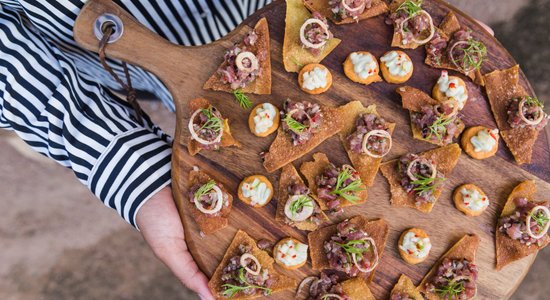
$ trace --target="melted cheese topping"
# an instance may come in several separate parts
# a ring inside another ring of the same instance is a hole
[[[315,67],[314,69],[310,71],[303,74],[303,88],[307,89],[308,90],[314,90],[318,88],[322,88],[327,86],[327,81],[328,69],[321,68],[319,67]]]
[[[242,192],[243,196],[251,200],[251,205],[264,205],[267,201],[271,193],[271,191],[265,183],[256,178],[255,178],[252,183],[244,183],[242,186]]]
[[[437,82],[439,90],[444,94],[447,98],[456,100],[458,103],[459,109],[463,109],[463,108],[468,97],[466,88],[460,84],[458,78],[454,77],[450,80],[447,71],[442,71],[441,75]]]
[[[415,257],[419,259],[423,258],[427,256],[432,246],[429,237],[423,238],[417,237],[415,233],[410,231],[405,234],[402,244],[398,246],[402,250]]]
[[[350,59],[354,67],[354,71],[361,79],[365,79],[370,76],[376,74],[377,63],[373,56],[369,54],[366,54],[354,52],[350,54]]]
[[[474,147],[474,152],[486,152],[491,151],[497,142],[496,136],[498,135],[498,129],[490,130],[491,131],[484,129],[479,131],[476,135],[471,137],[470,141]]]
[[[275,118],[276,111],[274,106],[269,103],[264,103],[261,108],[256,109],[256,114],[253,119],[255,126],[254,130],[258,134],[264,133],[273,126],[273,122]]]
[[[404,77],[412,71],[413,64],[408,57],[395,51],[391,51],[386,54],[379,59],[385,64],[389,71],[391,75],[400,77]]]
[[[473,211],[479,211],[484,209],[489,205],[489,201],[487,197],[483,195],[476,189],[470,189],[462,188],[461,193],[463,197],[463,201],[465,205],[469,209]]]
[[[295,240],[289,239],[282,244],[278,246],[275,254],[277,259],[277,260],[287,266],[293,266],[298,265],[304,263],[307,259],[307,255],[308,245],[298,242],[293,241]]]

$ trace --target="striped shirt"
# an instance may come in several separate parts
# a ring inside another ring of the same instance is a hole
[[[156,192],[170,183],[171,138],[153,123],[148,116],[144,116],[144,126],[136,120],[131,106],[110,91],[121,88],[100,64],[97,54],[83,49],[75,43],[72,32],[75,20],[86,0],[0,0],[0,128],[12,130],[35,150],[72,169],[79,181],[86,185],[104,204],[114,209],[131,225],[136,226],[135,217],[140,207]],[[252,13],[272,0],[116,0],[115,2],[132,15],[143,25],[173,43],[184,45],[196,45],[208,43],[225,35]],[[171,96],[159,79],[152,74],[136,66],[128,66],[134,87],[154,94],[173,112],[174,106]],[[125,78],[120,61],[108,59],[108,63],[120,77]]]

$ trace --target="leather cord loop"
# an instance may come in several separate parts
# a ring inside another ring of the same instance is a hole
[[[112,25],[111,26],[107,25],[103,30],[103,36],[99,44],[99,58],[101,63],[105,70],[107,70],[115,80],[127,93],[126,101],[133,107],[137,121],[143,125],[143,113],[138,103],[135,89],[132,86],[131,79],[128,68],[126,62],[123,61],[122,64],[127,82],[128,83],[123,82],[120,78],[107,63],[106,60],[105,49],[108,43],[110,37],[113,33],[114,29]]]

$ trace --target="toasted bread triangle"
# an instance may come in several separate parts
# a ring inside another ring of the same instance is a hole
[[[221,211],[221,215],[213,217],[206,215],[197,209],[193,203],[189,199],[186,194],[183,201],[187,211],[190,211],[193,218],[202,232],[206,235],[213,233],[224,228],[228,225],[228,217],[231,210],[233,197],[224,187],[224,186],[216,182],[218,186],[224,193],[228,195],[228,199],[229,205],[226,207],[224,206]],[[209,175],[202,171],[197,169],[198,170],[191,170],[189,173],[188,187],[189,189],[196,184],[205,184],[212,179]]]
[[[243,93],[264,94],[271,94],[271,87],[272,83],[271,72],[270,47],[270,40],[268,24],[266,18],[261,18],[254,27],[254,30],[258,36],[258,39],[252,48],[252,52],[256,54],[260,51],[265,51],[266,53],[265,57],[260,57],[259,60],[260,73],[254,80],[241,89]],[[232,92],[233,90],[230,85],[222,82],[219,75],[217,71],[207,80],[202,89],[211,89],[217,91]],[[239,45],[243,46],[243,41]],[[223,62],[220,66],[224,64]]]
[[[311,18],[311,14],[306,8],[301,0],[286,0],[285,30],[282,54],[283,52],[283,61],[286,72],[299,72],[302,67],[309,64],[321,62],[326,56],[336,48],[341,41],[336,38],[329,39],[318,55],[314,55],[309,51],[302,47],[300,40],[300,29],[304,22],[309,18]]]
[[[466,259],[471,262],[475,264],[475,258],[476,252],[480,242],[480,238],[474,234],[465,235],[457,242],[442,256],[436,261],[428,273],[427,273],[418,287],[418,290],[421,291],[428,300],[436,300],[443,299],[437,295],[426,291],[425,286],[432,278],[436,272],[439,266],[444,258],[455,259]]]
[[[318,12],[322,15],[329,19],[334,23],[338,25],[352,23],[357,22],[380,15],[388,11],[388,5],[382,0],[373,0],[371,3],[371,7],[364,10],[364,12],[355,19],[351,18],[346,18],[341,20],[337,20],[331,10],[328,0],[303,0],[304,6],[312,12]]]
[[[280,222],[284,223],[286,218],[285,216],[284,209],[289,197],[288,190],[288,186],[298,183],[306,185],[291,162],[282,168],[282,170],[279,181],[279,189],[276,213],[275,219]],[[295,222],[291,225],[301,230],[312,231],[317,229],[318,225],[310,221],[306,220],[307,221]],[[327,216],[321,211],[320,213],[324,222],[329,220]],[[313,198],[317,205],[319,205],[315,199]]]
[[[407,295],[414,300],[422,300],[424,299],[421,294],[417,289],[410,278],[406,275],[402,274],[399,279],[395,286],[393,288],[391,292],[390,298],[395,293],[403,293]]]
[[[252,246],[251,254],[255,256],[260,263],[261,267],[269,270],[269,273],[275,281],[274,285],[271,288],[271,295],[281,291],[295,288],[296,284],[294,280],[279,273],[273,268],[274,259],[265,251],[259,249],[256,244],[256,241],[250,237],[247,233],[241,230],[238,230],[233,239],[220,263],[211,278],[208,284],[209,287],[216,299],[228,299],[222,296],[223,291],[221,278],[223,270],[227,265],[232,257],[239,255],[239,246],[242,244],[246,244]],[[262,297],[266,297],[262,293],[258,293],[251,295],[244,295],[240,292],[230,299],[250,299]]]
[[[402,36],[397,27],[398,26],[394,26],[394,31],[391,44],[392,47],[398,47],[402,49],[415,49],[422,45],[412,41],[406,44],[403,44],[403,40]],[[389,10],[390,14],[394,13],[406,0],[395,0],[391,2],[389,6]],[[434,26],[435,28],[435,23]]]
[[[440,146],[446,145],[441,141],[423,138],[421,130],[417,126],[412,123],[412,112],[419,112],[422,106],[427,105],[435,105],[441,102],[432,98],[426,93],[418,89],[408,86],[404,86],[396,89],[396,92],[401,95],[402,99],[402,106],[409,111],[411,118],[411,129],[414,138],[420,140],[433,144]],[[462,120],[458,119],[458,129],[453,138],[457,138],[460,134],[464,130],[465,126]]]
[[[343,128],[339,135],[341,141],[354,168],[358,171],[363,182],[368,186],[372,186],[382,160],[382,158],[375,158],[365,154],[352,152],[346,138],[356,130],[356,122],[360,115],[365,114],[373,114],[380,116],[376,110],[376,105],[369,105],[368,107],[364,107],[360,101],[354,101],[349,103],[348,109],[346,111],[346,116],[342,117],[345,121]],[[395,123],[388,123],[389,133],[392,134],[395,127]]]
[[[440,186],[435,190],[434,194],[436,201],[429,203],[424,203],[418,206],[416,206],[413,195],[408,194],[402,187],[400,183],[400,175],[397,169],[398,159],[385,162],[379,167],[382,174],[388,181],[390,185],[391,197],[391,206],[406,207],[414,208],[426,213],[430,212],[441,194],[444,184]],[[449,178],[448,177],[456,165],[461,153],[460,147],[455,143],[446,146],[426,151],[418,154],[419,156],[427,158],[436,162],[438,171],[442,173],[445,178]]]
[[[358,277],[355,277],[342,282],[341,283],[344,292],[350,299],[357,300],[376,300],[369,288],[366,282],[362,279]]]
[[[332,107],[320,105],[320,109],[323,119],[321,126],[317,132],[307,141],[303,144],[294,146],[290,137],[280,126],[277,132],[277,135],[264,157],[264,167],[270,173],[297,159],[311,151],[325,140],[341,131],[343,124],[343,117],[350,104],[348,104],[338,107]]]
[[[223,130],[223,135],[222,135],[220,147],[228,147],[232,146],[239,147],[242,145],[231,135],[231,132],[228,119],[224,119]],[[191,115],[198,109],[205,109],[211,106],[208,100],[201,98],[190,100],[189,105],[189,111]],[[194,140],[190,137],[188,143],[188,152],[193,156],[200,152],[202,148],[198,142]]]
[[[324,242],[330,239],[337,231],[337,224],[332,225],[321,228],[308,234],[308,243],[310,247],[310,256],[312,264],[312,268],[315,270],[320,270],[331,269],[324,250]],[[351,223],[356,225],[368,234],[375,242],[378,252],[379,261],[381,261],[387,239],[389,232],[389,227],[386,221],[382,219],[370,220],[360,215],[354,217],[349,220]],[[370,274],[361,273],[356,277],[365,280],[367,284],[371,282],[378,267],[376,267]]]
[[[497,223],[495,242],[496,254],[496,266],[497,270],[501,270],[505,266],[512,262],[533,254],[535,254],[550,243],[550,239],[547,234],[543,239],[541,245],[535,245],[527,246],[516,240],[512,239],[507,235],[498,229],[498,221]],[[512,214],[516,208],[514,203],[514,199],[519,198],[525,198],[529,201],[532,201],[536,193],[536,186],[534,181],[524,181],[515,187],[508,197],[505,205],[500,215],[500,217],[506,216]],[[546,204],[546,202],[540,202],[540,204]]]
[[[432,67],[437,68],[453,70],[463,74],[468,77],[477,84],[481,86],[485,85],[484,77],[482,75],[479,69],[474,70],[466,72],[456,67],[452,62],[448,60],[445,55],[438,65],[432,63],[433,60],[430,54],[427,54],[425,61],[426,64]],[[442,37],[448,41],[452,38],[453,34],[457,31],[460,30],[461,26],[454,12],[450,11],[443,20],[439,26],[437,30]],[[429,47],[429,43],[426,44],[426,48]]]
[[[530,163],[531,161],[534,144],[540,132],[529,127],[519,128],[511,128],[507,121],[507,111],[510,99],[521,97],[529,95],[519,83],[519,65],[516,65],[511,68],[503,70],[497,70],[485,75],[486,86],[485,87],[491,108],[501,135],[506,144],[512,153],[515,159],[518,164]]]
[[[323,153],[315,153],[313,156],[314,161],[304,162],[300,167],[300,171],[306,179],[309,187],[313,196],[318,202],[322,210],[327,210],[328,208],[327,202],[325,200],[318,197],[318,187],[316,183],[316,178],[322,174],[326,166],[330,164],[328,157]],[[363,182],[361,185],[362,190],[356,196],[360,198],[357,201],[353,202],[348,201],[341,197],[339,198],[340,202],[340,207],[345,207],[354,205],[358,205],[363,203],[367,200],[368,194],[366,186]]]

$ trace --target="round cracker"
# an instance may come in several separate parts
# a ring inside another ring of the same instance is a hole
[[[318,94],[322,93],[326,91],[331,87],[332,83],[332,76],[330,70],[323,65],[321,64],[313,63],[305,66],[301,69],[298,76],[298,80],[300,88],[305,92],[309,94]],[[312,71],[315,67],[318,67],[327,71],[327,85],[324,87],[317,88],[313,90],[310,90],[303,87],[303,77],[306,72],[308,72]]]
[[[417,264],[422,262],[428,258],[429,256],[429,251],[428,254],[423,258],[418,258],[412,255],[407,252],[402,250],[399,246],[402,245],[405,236],[408,232],[412,232],[416,235],[421,238],[429,238],[428,234],[423,230],[419,228],[410,228],[404,231],[403,231],[398,241],[398,248],[400,255],[404,261],[410,264]]]
[[[349,54],[343,64],[344,73],[352,81],[366,85],[376,82],[383,81],[379,74],[380,69],[378,61],[375,56],[370,53],[366,51],[356,51]],[[351,54],[354,53],[362,54],[366,55],[370,55],[376,63],[375,73],[371,75],[364,79],[360,78],[354,71],[354,66],[351,60]]]
[[[478,132],[482,130],[488,130],[490,129],[483,126],[473,126],[475,127],[470,127],[465,130],[462,135],[461,140],[461,144],[464,151],[472,158],[480,160],[485,159],[491,157],[495,155],[498,149],[499,141],[498,142],[499,137],[497,134],[497,140],[494,146],[490,151],[484,152],[475,152],[474,147],[470,141],[473,136],[477,135]]]
[[[306,255],[306,259],[303,263],[295,265],[288,266],[281,262],[277,257],[276,252],[277,254],[277,249],[289,240],[291,240],[295,243],[301,243],[300,241],[291,237],[287,237],[280,240],[273,248],[273,257],[276,263],[283,268],[289,270],[295,270],[305,265],[307,261],[307,257]],[[306,254],[307,256],[307,251]]]
[[[256,115],[256,111],[260,108],[262,108],[264,103],[260,103],[252,109],[248,119],[248,123],[251,133],[259,137],[266,137],[274,132],[278,129],[279,125],[280,116],[279,109],[275,106],[274,105],[275,113],[275,114],[272,126],[266,131],[262,133],[256,133],[255,128],[254,118]]]
[[[380,64],[380,69],[382,73],[384,80],[388,82],[389,83],[399,84],[404,83],[410,79],[414,71],[414,65],[412,66],[411,71],[404,76],[395,76],[390,73],[388,68],[385,63],[381,61]],[[404,52],[399,50],[393,50],[386,52],[383,56],[392,51],[396,51],[399,55],[404,55],[412,64],[412,61],[408,55]]]
[[[473,217],[481,215],[488,207],[488,206],[483,209],[476,211],[470,209],[465,205],[463,196],[461,192],[462,189],[465,188],[470,190],[474,189],[478,191],[482,196],[487,198],[487,196],[483,191],[482,189],[477,186],[473,184],[463,184],[455,189],[453,193],[453,200],[456,208],[463,213],[468,216],[472,216]]]
[[[441,102],[446,101],[451,99],[445,95],[440,89],[438,83],[436,83],[433,88],[432,91],[432,97],[437,100]],[[459,86],[460,86],[464,87],[466,96],[468,96],[468,90],[466,84],[460,77],[454,76],[448,76],[449,80],[455,79],[458,80]],[[466,105],[467,101],[467,99],[464,103],[464,107]]]
[[[252,175],[242,180],[238,187],[238,198],[246,204],[256,208],[262,207],[268,204],[271,200],[274,194],[274,190],[272,185],[271,183],[265,176],[261,175]],[[271,191],[269,196],[266,202],[262,205],[257,204],[253,205],[251,203],[251,199],[247,197],[244,197],[243,193],[242,192],[242,186],[246,183],[250,183],[254,181],[254,179],[257,179],[265,183],[270,190]]]

